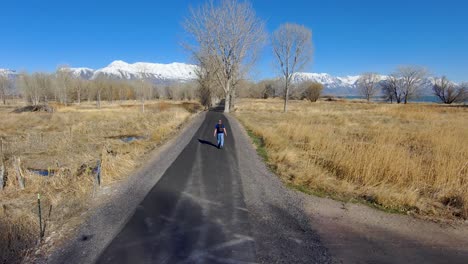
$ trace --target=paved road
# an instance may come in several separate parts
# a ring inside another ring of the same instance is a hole
[[[206,114],[206,118],[191,141],[139,205],[134,214],[101,255],[96,263],[257,263],[255,239],[252,235],[252,227],[249,222],[249,213],[245,205],[236,152],[236,143],[231,135],[232,130],[228,121],[222,113],[212,111]],[[228,131],[224,149],[215,148],[214,127],[219,119],[223,120]],[[286,228],[283,232],[292,232]],[[285,241],[276,241],[280,244]]]

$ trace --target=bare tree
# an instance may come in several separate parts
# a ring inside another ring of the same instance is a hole
[[[197,76],[198,85],[197,92],[198,97],[200,102],[205,108],[206,109],[212,106],[213,92],[214,86],[215,86],[214,82],[215,78],[212,72],[211,73],[208,67],[200,66],[195,72]]]
[[[47,102],[46,95],[46,91],[52,84],[51,76],[47,74],[43,73],[34,73],[33,75],[29,75],[25,73],[21,73],[19,79],[19,85],[22,92],[27,101],[36,106],[40,103],[41,99]]]
[[[67,105],[69,100],[69,94],[72,89],[72,85],[73,81],[72,73],[69,67],[67,66],[59,66],[56,72],[56,87],[58,94],[58,98],[60,102],[61,103]]]
[[[382,93],[383,95],[383,99],[388,102],[393,103],[394,100],[395,102],[395,98],[391,84],[387,81],[389,80],[384,80],[381,84]]]
[[[76,100],[78,105],[80,105],[81,104],[82,96],[86,86],[85,81],[80,78],[75,78],[71,81],[73,82],[73,87],[76,94]]]
[[[447,104],[451,104],[455,102],[463,102],[467,95],[468,89],[462,85],[457,85],[448,80],[444,75],[443,77],[435,80],[433,87],[433,92],[443,103]]]
[[[460,102],[468,102],[468,82],[464,82],[460,84],[459,83],[459,87],[464,90],[464,94],[462,99],[460,99]]]
[[[136,91],[135,93],[136,97],[140,100],[141,104],[141,110],[143,114],[145,111],[145,104],[146,100],[150,99],[152,95],[153,88],[152,84],[149,80],[143,79],[142,79],[135,82],[134,85]]]
[[[361,95],[369,102],[372,97],[377,93],[378,89],[379,83],[381,79],[379,75],[375,73],[363,73],[357,81],[357,87],[360,94]]]
[[[9,91],[11,88],[12,83],[8,76],[9,75],[6,75],[0,74],[0,98],[4,105],[6,104],[6,98],[8,95]]]
[[[263,88],[261,89],[262,93],[262,98],[267,99],[275,96],[275,80],[263,80],[259,85]]]
[[[198,63],[200,67],[209,67],[217,82],[223,89],[226,102],[224,111],[229,112],[232,105],[231,99],[235,92],[235,82],[243,77],[249,67],[255,60],[258,48],[264,41],[264,24],[256,15],[250,3],[246,2],[239,2],[235,0],[223,0],[216,3],[211,0],[196,9],[191,8],[189,17],[185,21],[183,25],[187,33],[194,39],[195,45],[185,44],[186,48],[192,52],[195,59]]]
[[[382,91],[386,100],[391,102],[391,104],[394,100],[397,104],[401,103],[403,99],[402,80],[398,78],[395,74],[391,74],[393,75],[390,75],[381,83]]]
[[[106,89],[106,84],[107,86],[108,79],[105,75],[101,74],[99,74],[94,80],[92,84],[92,88],[94,91],[96,100],[96,104],[97,108],[101,108],[102,96],[103,91]]]
[[[427,72],[425,69],[418,66],[402,66],[404,67],[399,67],[396,74],[400,78],[401,82],[401,90],[404,104],[406,104],[410,98],[411,99],[418,97],[421,89],[425,83],[425,77],[427,76]]]
[[[324,87],[323,86],[322,84],[317,82],[312,82],[308,81],[303,83],[300,85],[304,88],[300,90],[304,91],[303,92],[303,97],[311,102],[315,102],[319,99]]]
[[[381,82],[382,91],[387,100],[391,101],[395,100],[398,104],[401,103],[407,103],[409,99],[412,99],[418,97],[423,86],[427,84],[426,79],[427,73],[425,69],[418,66],[407,66],[403,67],[399,67],[396,72],[387,77],[383,82]]]
[[[200,102],[205,108],[205,109],[209,108],[212,104],[212,96],[210,87],[205,84],[204,82],[200,82],[197,90],[197,94]]]
[[[284,79],[284,112],[287,112],[288,100],[289,99],[290,85],[291,80],[294,73],[303,69],[311,59],[312,55],[312,34],[311,30],[301,25],[287,23],[280,26],[273,34],[271,40],[275,56],[277,60]]]

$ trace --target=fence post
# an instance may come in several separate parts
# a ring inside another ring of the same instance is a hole
[[[101,183],[101,160],[98,160],[95,174],[94,186],[93,191],[93,197],[94,197],[97,191],[97,188],[100,187]]]
[[[39,219],[40,235],[40,239],[42,242],[42,239],[44,235],[44,231],[42,223],[42,217],[41,204],[40,195],[39,192],[37,196],[38,206],[38,213]]]
[[[0,190],[3,190],[5,182],[4,181],[5,169],[4,165],[3,156],[0,156]]]
[[[96,179],[99,186],[101,185],[101,176],[102,164],[102,160],[100,160],[97,162],[97,166]]]

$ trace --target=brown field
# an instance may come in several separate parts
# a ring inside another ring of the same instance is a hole
[[[153,101],[146,104],[145,113],[141,113],[141,106],[136,102],[126,102],[122,104],[108,104],[97,110],[94,105],[68,106],[56,106],[56,112],[51,114],[37,112],[11,113],[17,106],[0,106],[0,136],[6,171],[6,181],[4,191],[0,190],[0,263],[15,263],[21,260],[20,256],[28,255],[39,238],[39,223],[37,213],[37,194],[41,193],[42,209],[46,223],[45,236],[60,236],[62,230],[71,229],[82,221],[81,214],[88,208],[95,189],[95,171],[98,160],[102,160],[102,186],[107,186],[126,177],[133,170],[145,160],[145,155],[175,133],[179,126],[190,118],[199,108],[198,103],[161,101]],[[21,170],[25,180],[25,189],[20,190],[14,163],[15,157],[20,158]],[[53,176],[46,177],[36,174],[32,170],[41,170],[53,172]],[[121,140],[121,136],[135,136],[140,139],[127,143]]]
[[[268,163],[284,182],[298,189],[320,195],[330,196],[340,200],[365,202],[387,210],[414,214],[434,218],[468,218],[468,107],[421,104],[395,105],[344,101],[334,102],[321,101],[314,103],[303,101],[291,101],[289,113],[282,113],[282,101],[274,99],[266,100],[256,100],[244,99],[239,102],[235,114],[252,134],[261,139],[262,145],[259,152],[266,151]]]

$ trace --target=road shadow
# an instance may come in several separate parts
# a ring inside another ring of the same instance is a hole
[[[198,139],[198,142],[202,144],[208,145],[218,148],[218,145],[215,144],[209,141],[204,140],[202,139]]]

